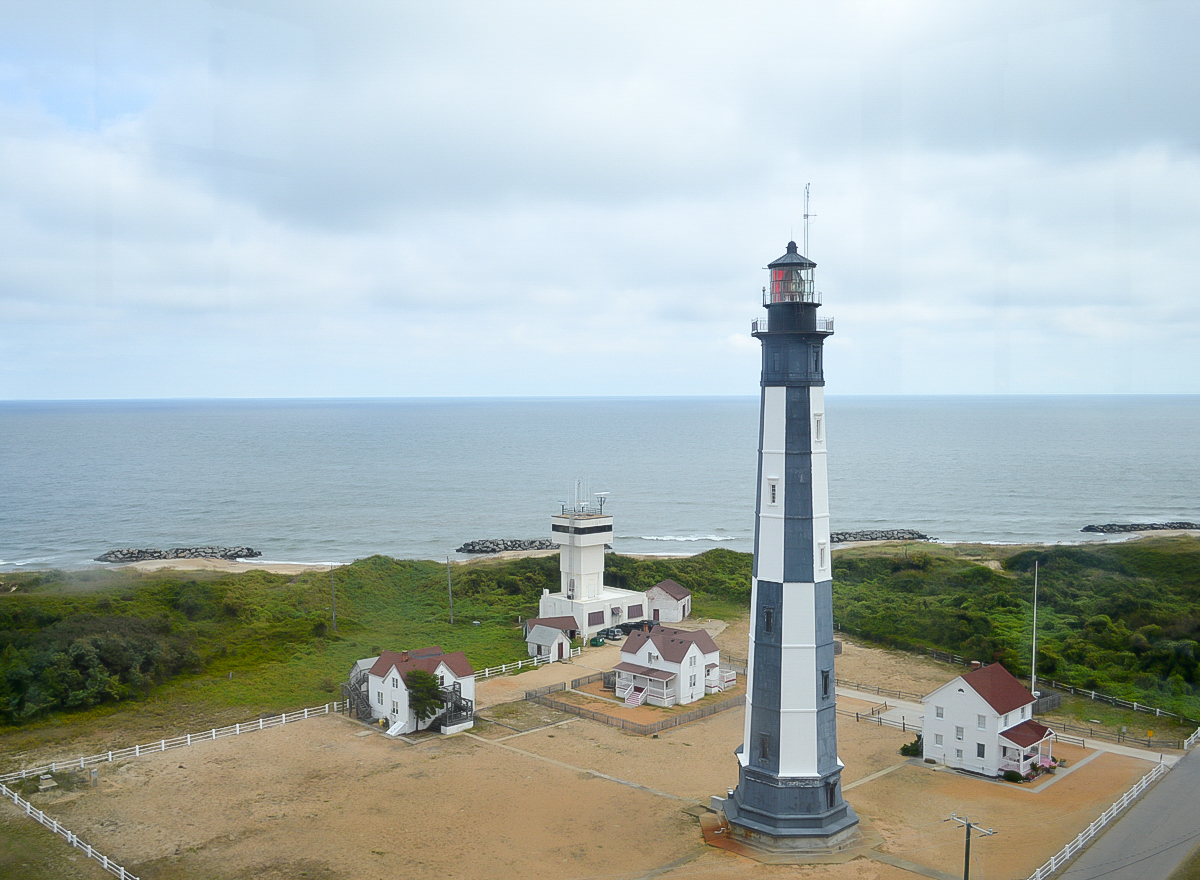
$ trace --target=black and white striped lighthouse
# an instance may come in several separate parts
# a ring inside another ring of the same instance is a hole
[[[786,254],[769,264],[770,286],[763,291],[767,317],[753,322],[752,333],[762,344],[759,456],[747,693],[743,744],[736,751],[740,766],[738,786],[728,799],[717,799],[735,835],[751,846],[773,851],[820,851],[848,844],[857,834],[858,817],[842,797],[836,731],[832,586],[822,345],[833,332],[833,320],[816,316],[821,296],[814,290],[814,262],[798,252],[796,242],[788,242]]]

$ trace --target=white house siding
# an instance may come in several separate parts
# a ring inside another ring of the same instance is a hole
[[[932,758],[946,765],[988,775],[998,775],[1001,761],[998,737],[999,731],[999,718],[990,705],[974,690],[957,680],[932,693],[925,701],[922,737],[924,757]],[[986,729],[979,730],[978,717],[983,715]],[[984,747],[984,758],[978,758],[978,747],[981,743]],[[942,706],[943,718],[937,718],[937,706]],[[957,739],[957,730],[961,726],[963,733],[962,741]],[[937,744],[938,734],[942,736],[942,744]]]
[[[386,718],[390,725],[402,718],[409,719],[408,692],[397,671],[392,667],[384,676],[369,674],[367,679],[373,719]],[[393,702],[397,706],[393,711]]]
[[[527,641],[528,653],[530,657],[548,656],[552,662],[570,657],[570,641],[562,632],[557,630],[551,631],[549,627],[537,626],[531,631]]]
[[[676,703],[685,705],[700,699],[705,695],[705,676],[708,663],[719,662],[719,652],[705,655],[697,645],[691,644],[679,663],[672,663],[662,658],[653,642],[648,640],[634,653],[622,652],[621,657],[623,661],[664,671],[675,674],[674,687]]]
[[[682,600],[676,599],[660,588],[655,586],[646,590],[646,595],[648,608],[646,616],[653,621],[664,623],[675,623],[683,621],[690,613],[691,597],[686,597]],[[658,617],[653,613],[658,611]]]
[[[394,667],[384,676],[369,674],[367,678],[371,703],[372,719],[386,718],[390,726],[403,719],[405,724],[400,728],[392,731],[396,734],[404,734],[427,728],[431,719],[427,719],[419,725],[409,707],[408,690]],[[459,682],[462,697],[475,701],[475,680],[473,675],[460,678],[443,662],[438,665],[433,674],[445,688],[451,686],[455,681]]]

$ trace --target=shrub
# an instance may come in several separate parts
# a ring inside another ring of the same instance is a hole
[[[913,742],[902,745],[899,750],[900,754],[907,757],[918,757],[922,755],[923,751],[922,737],[919,733]]]
[[[1018,771],[1012,770],[1006,770],[1003,774],[1004,781],[1018,783],[1022,782],[1023,777]]]

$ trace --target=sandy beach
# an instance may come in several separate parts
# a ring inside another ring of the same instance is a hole
[[[329,565],[321,563],[303,563],[236,561],[213,558],[193,559],[149,560],[111,566],[111,568],[130,568],[146,572],[170,569],[184,571],[207,570],[236,573],[258,570],[283,574],[295,574],[307,571],[329,570]],[[972,543],[942,543],[935,541],[860,541],[834,545],[834,551],[865,547],[918,547],[926,544],[947,549],[991,547],[1004,549],[1008,553],[1018,552],[1022,549],[1064,545],[1055,543],[994,544]],[[488,554],[479,554],[451,560],[452,565],[467,565],[483,562],[558,555],[556,550],[514,550]],[[1091,540],[1079,540],[1077,544],[1088,544],[1137,540],[1148,537],[1172,537],[1184,535],[1200,537],[1200,530],[1150,530],[1107,535]],[[695,554],[623,554],[635,559],[673,559]]]

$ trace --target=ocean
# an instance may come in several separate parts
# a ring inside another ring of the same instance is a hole
[[[549,537],[549,516],[579,493],[606,492],[619,553],[691,554],[715,547],[752,550],[758,406],[755,398],[268,400],[0,402],[0,570],[87,567],[98,554],[118,547],[252,546],[271,562],[344,562],[370,555],[444,559],[470,539]],[[833,530],[914,528],[945,542],[1071,542],[1102,539],[1078,530],[1088,523],[1200,520],[1200,396],[932,397],[830,397],[826,403]]]

